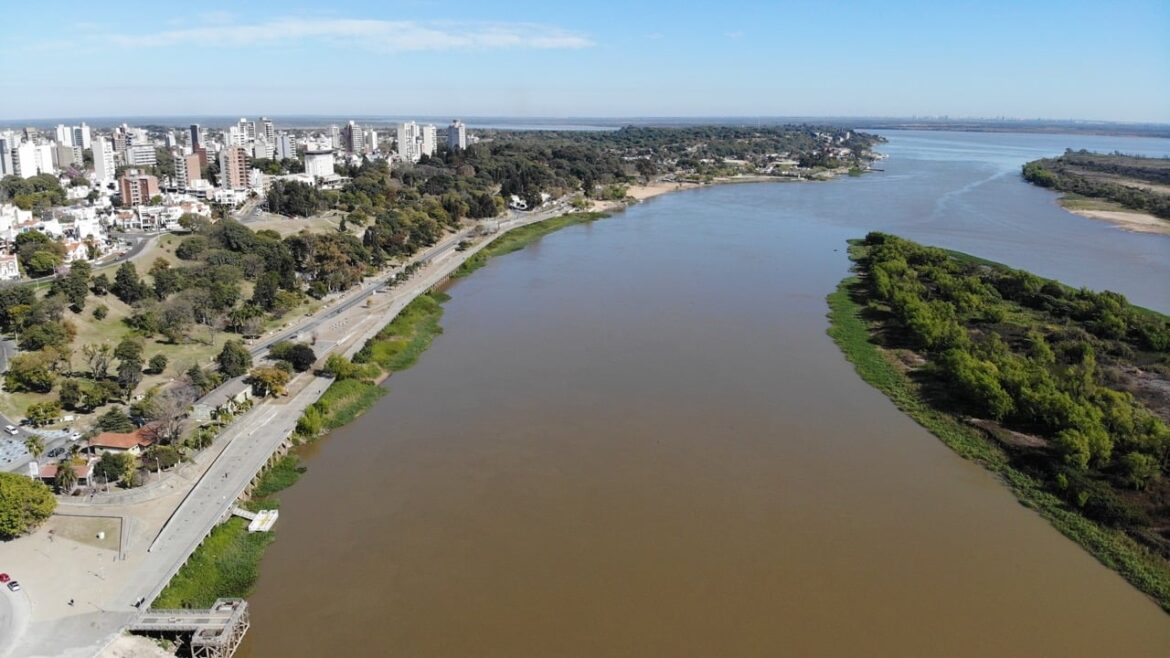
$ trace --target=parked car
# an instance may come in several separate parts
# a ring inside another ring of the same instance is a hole
[[[6,573],[0,573],[0,584],[9,582],[11,580],[10,576]]]
[[[6,584],[10,591],[16,592],[21,590],[21,587],[18,581],[12,580]]]
[[[7,433],[14,436],[18,433],[18,429],[10,424],[5,426],[4,430]]]
[[[50,458],[55,458],[64,454],[65,452],[64,448],[60,447],[51,450],[46,453],[46,456]]]
[[[77,431],[72,431],[69,435],[69,440],[74,441],[78,440],[78,439],[82,438],[82,433]]]

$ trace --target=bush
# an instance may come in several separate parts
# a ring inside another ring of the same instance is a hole
[[[0,472],[0,538],[11,539],[29,532],[52,514],[56,506],[56,501],[50,489],[42,483],[20,474]]]
[[[104,305],[98,305],[93,309],[92,314],[95,319],[99,320],[103,320],[107,317],[108,313],[108,307]]]

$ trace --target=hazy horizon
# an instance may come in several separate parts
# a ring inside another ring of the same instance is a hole
[[[503,4],[446,0],[376,3],[358,0],[277,9],[210,2],[193,11],[113,0],[96,13],[89,4],[70,0],[46,5],[23,4],[5,9],[9,24],[28,26],[0,42],[0,60],[8,64],[0,121],[34,121],[65,117],[270,116],[442,116],[536,118],[649,118],[758,117],[891,118],[936,117],[1142,123],[1170,123],[1170,5],[1152,0],[1097,4],[995,2],[953,6],[923,6],[904,0],[881,4],[779,5],[733,0],[716,11],[657,2],[563,5],[523,0]]]

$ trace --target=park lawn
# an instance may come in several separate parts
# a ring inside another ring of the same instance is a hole
[[[145,275],[155,261],[160,258],[175,266],[181,266],[184,262],[174,255],[177,247],[184,236],[172,234],[163,234],[151,242],[143,251],[129,260],[134,263],[140,275]],[[104,273],[112,282],[117,270],[121,264],[117,263],[94,268],[94,276]]]

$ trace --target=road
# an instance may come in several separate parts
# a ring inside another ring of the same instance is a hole
[[[291,397],[264,401],[227,428],[218,442],[227,442],[221,453],[187,492],[148,546],[131,546],[117,570],[113,567],[102,576],[102,600],[94,602],[92,613],[36,619],[38,599],[47,606],[64,592],[24,588],[29,605],[15,605],[12,596],[0,596],[0,657],[33,655],[92,656],[133,619],[137,611],[131,604],[141,598],[148,607],[211,530],[229,514],[233,505],[253,478],[293,429],[304,408],[318,399],[332,380],[305,373],[299,377],[311,378]],[[265,341],[270,344],[286,335],[306,331],[326,320],[341,319],[351,323],[356,329],[333,349],[352,354],[412,300],[442,281],[462,263],[507,230],[565,213],[562,203],[545,210],[512,216],[500,222],[500,232],[462,252],[454,250],[466,234],[461,231],[431,248],[417,259],[427,264],[414,277],[380,297],[375,314],[360,305],[385,282],[386,274],[299,325]],[[259,343],[253,350],[265,349]]]

